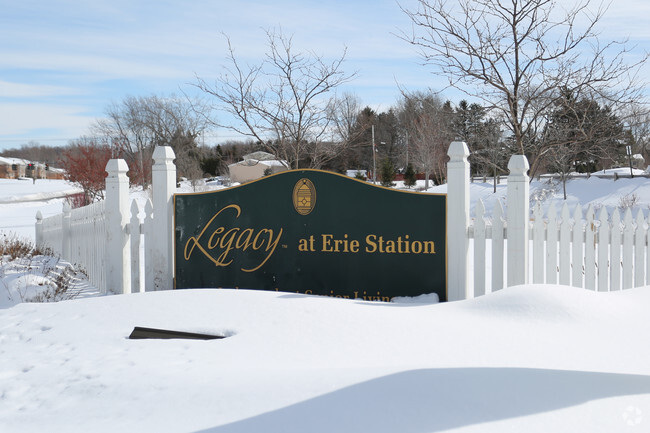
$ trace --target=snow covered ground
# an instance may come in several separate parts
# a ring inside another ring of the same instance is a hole
[[[0,231],[7,233],[11,232],[21,238],[34,239],[34,228],[36,212],[40,210],[45,218],[62,212],[64,196],[82,191],[65,180],[51,180],[39,179],[35,183],[30,179],[19,180],[15,179],[0,179]]]
[[[101,297],[87,287],[77,299],[43,304],[0,301],[0,432],[356,432],[621,432],[650,431],[650,289],[645,287],[609,294],[560,286],[530,285],[509,288],[477,299],[443,304],[420,302],[374,303],[283,293],[228,290],[188,290]],[[636,208],[647,211],[650,200],[650,181],[643,179],[602,180],[593,178],[570,183],[571,200],[617,206],[624,195],[637,194]],[[0,230],[33,238],[34,213],[55,205],[52,199],[26,203],[2,203],[4,197],[18,195],[0,182]],[[137,326],[224,335],[225,339],[206,341],[176,340],[129,340],[128,335]],[[0,291],[17,284],[27,271],[14,267],[0,268]],[[473,183],[471,189],[473,204],[478,197],[491,196],[491,185]],[[545,194],[545,201],[561,200],[561,190]],[[533,181],[531,192],[550,186]],[[36,187],[23,195],[40,194]],[[503,184],[496,195],[506,194]]]

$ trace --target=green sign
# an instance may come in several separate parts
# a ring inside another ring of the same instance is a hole
[[[356,299],[389,301],[393,297],[437,293],[441,301],[446,301],[446,196],[399,191],[381,187],[334,173],[315,170],[296,170],[279,173],[238,187],[206,193],[174,195],[175,229],[175,284],[177,288],[239,288],[269,290],[322,295]]]

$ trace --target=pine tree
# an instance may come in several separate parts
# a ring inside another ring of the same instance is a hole
[[[409,163],[406,170],[404,174],[404,184],[409,188],[410,188],[416,184],[417,177],[416,176],[415,170],[413,168],[412,164]]]
[[[395,168],[392,161],[387,156],[382,160],[380,168],[381,185],[386,187],[390,187],[394,186],[393,180],[395,179]]]

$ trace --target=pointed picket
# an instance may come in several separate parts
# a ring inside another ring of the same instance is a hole
[[[585,218],[586,218],[585,231],[585,263],[584,267],[585,275],[585,288],[592,290],[596,290],[595,276],[596,272],[595,267],[596,266],[595,255],[596,232],[595,215],[593,205],[589,205]]]
[[[603,205],[598,220],[599,220],[598,243],[598,257],[597,261],[598,277],[598,291],[608,291],[609,287],[609,238],[610,230],[608,216],[606,208]]]
[[[646,231],[646,285],[650,285],[650,214],[649,216],[645,226],[646,228],[645,233]]]
[[[503,208],[501,202],[497,200],[493,210],[492,221],[492,278],[491,291],[494,292],[503,288],[504,286],[504,229]]]
[[[570,258],[571,238],[571,229],[572,229],[570,212],[567,204],[565,202],[561,211],[560,235],[559,256],[559,284],[566,285],[570,285],[571,257]]]
[[[145,245],[144,252],[145,250],[144,267],[144,291],[154,291],[154,281],[152,260],[153,254],[152,248],[154,244],[152,239],[154,235],[152,228],[153,226],[153,203],[148,199],[145,204],[144,211],[145,209],[145,216],[143,226],[145,241]]]
[[[557,265],[558,233],[556,207],[554,203],[551,203],[547,213],[546,257],[546,284],[553,284],[557,283],[558,270]]]
[[[484,216],[485,212],[485,208],[482,200],[479,199],[476,205],[475,211],[474,230],[474,297],[485,295],[485,279],[486,267],[485,263],[486,255],[486,225]]]
[[[582,209],[579,204],[575,209],[573,218],[572,239],[572,286],[577,287],[582,287],[583,265],[583,249],[584,235],[582,217]]]
[[[610,239],[610,291],[617,291],[621,289],[621,258],[622,236],[622,227],[619,209],[614,209],[611,220],[612,220]]]
[[[545,225],[540,202],[538,201],[535,205],[533,211],[533,218],[534,218],[532,231],[533,237],[533,283],[540,284],[544,283],[544,261]]]
[[[638,210],[637,215],[636,222],[634,256],[634,287],[640,287],[644,285],[645,279],[644,270],[645,272],[645,256],[646,234],[645,219],[641,210]]]
[[[140,212],[140,208],[136,200],[133,200],[130,209],[131,217],[129,225],[129,229],[131,246],[131,292],[136,293],[141,291],[140,276],[140,253],[141,235],[139,214]]]
[[[628,289],[633,287],[633,260],[634,234],[635,230],[632,215],[630,208],[626,208],[624,219],[622,264],[623,268],[623,289]]]

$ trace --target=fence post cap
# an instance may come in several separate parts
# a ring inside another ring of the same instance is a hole
[[[510,172],[510,174],[517,175],[522,175],[526,174],[529,168],[529,164],[527,159],[525,155],[512,155],[508,163],[508,169]]]
[[[152,157],[156,164],[162,163],[166,161],[171,161],[175,158],[175,154],[171,146],[156,146],[153,153]]]
[[[42,222],[43,218],[43,216],[40,210],[36,212],[36,218],[37,222]]]
[[[453,141],[450,145],[448,151],[448,155],[452,158],[461,158],[469,156],[469,151],[468,147],[466,143],[462,141]]]
[[[107,164],[105,169],[109,173],[109,177],[112,177],[112,174],[126,174],[128,171],[128,166],[125,160],[121,159],[110,159]]]

